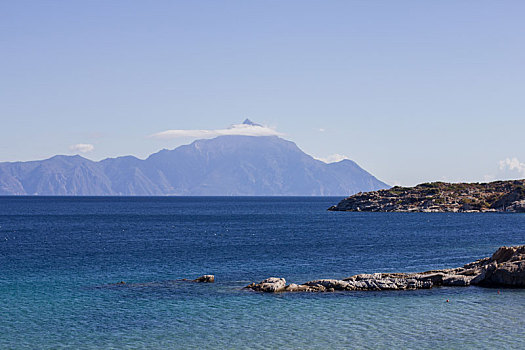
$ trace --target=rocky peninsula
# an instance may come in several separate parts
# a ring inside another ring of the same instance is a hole
[[[355,275],[341,280],[333,279],[319,279],[300,284],[287,284],[284,278],[270,277],[258,283],[252,283],[244,288],[260,292],[323,292],[346,291],[374,291],[427,289],[437,286],[467,286],[474,285],[484,287],[498,287],[525,288],[525,245],[511,247],[501,246],[491,257],[484,258],[457,268],[429,271],[417,273],[379,273]]]
[[[525,212],[525,179],[523,180],[498,181],[487,183],[453,183],[437,182],[420,184],[414,187],[404,187],[396,186],[389,189],[356,194],[344,199],[336,205],[329,208],[330,211],[385,212],[521,212]]]

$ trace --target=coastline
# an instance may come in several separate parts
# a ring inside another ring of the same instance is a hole
[[[329,207],[328,211],[383,212],[491,212],[525,213],[525,179],[521,180],[499,181],[488,183],[451,183],[437,182],[420,184],[414,187],[404,187],[396,186],[389,189],[355,194],[342,200],[336,205]]]

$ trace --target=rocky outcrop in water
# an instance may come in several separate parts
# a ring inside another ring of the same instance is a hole
[[[181,284],[192,283],[215,283],[215,275],[202,275],[195,279],[191,279],[183,278],[184,279],[171,280],[157,281],[142,283],[130,283],[123,281],[117,282],[96,287],[99,288],[105,288],[122,287],[137,288],[152,287],[156,288],[161,287],[171,287],[176,286]]]
[[[203,275],[193,280],[193,282],[202,283],[213,283],[215,282],[215,278],[214,275]]]
[[[511,181],[499,181],[488,183],[446,183],[442,182],[426,183],[413,187],[402,187],[396,186],[391,189],[360,193],[344,199],[336,205],[327,210],[336,211],[394,212],[518,212],[525,213],[525,180],[513,180]]]
[[[286,286],[286,280],[283,278],[279,278],[271,277],[264,280],[257,284],[253,283],[246,287],[246,288],[250,288],[256,291],[265,292],[277,292],[284,291],[284,290]]]
[[[525,288],[525,245],[510,247],[501,247],[491,257],[484,258],[457,268],[429,271],[418,273],[379,273],[355,275],[341,280],[333,279],[320,279],[307,282],[300,285],[294,284],[287,284],[284,278],[271,277],[258,283],[252,283],[244,288],[262,292],[323,292],[346,291],[370,291],[427,289],[437,286],[463,286],[476,285],[484,287],[502,287]]]

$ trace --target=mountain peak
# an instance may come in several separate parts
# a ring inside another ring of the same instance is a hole
[[[243,122],[242,124],[247,125],[254,126],[258,126],[262,127],[262,125],[257,123],[255,123],[249,119],[247,117]]]

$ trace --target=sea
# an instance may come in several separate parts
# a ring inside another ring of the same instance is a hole
[[[290,283],[300,283],[319,278],[342,278],[361,273],[384,272],[412,272],[461,266],[492,254],[499,246],[525,244],[525,214],[477,213],[375,213],[331,212],[326,210],[342,198],[323,197],[0,197],[0,349],[393,349],[525,349],[525,290],[470,287],[439,287],[426,290],[408,291],[265,294],[241,289],[246,285],[270,277],[283,277]],[[216,282],[212,284],[185,282],[204,274],[215,274]]]

